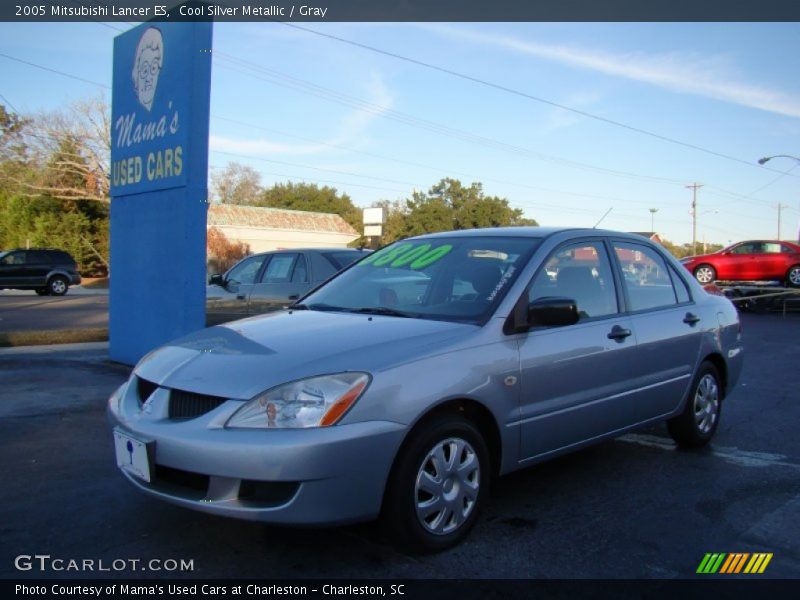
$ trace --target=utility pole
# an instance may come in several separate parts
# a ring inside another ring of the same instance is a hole
[[[651,230],[650,228],[651,233],[655,233],[654,224],[654,216],[657,211],[658,213],[658,208],[650,208],[649,211],[651,214]]]
[[[691,210],[693,221],[692,246],[692,253],[696,255],[696,240],[697,218],[697,190],[704,186],[695,182],[694,184],[685,186],[688,189],[693,189],[693,197],[691,206]]]
[[[780,241],[781,237],[781,214],[783,208],[788,208],[790,206],[779,203],[777,205],[778,214],[777,233],[777,240]]]

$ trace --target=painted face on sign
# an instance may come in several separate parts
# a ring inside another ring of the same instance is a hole
[[[134,87],[140,104],[150,112],[153,104],[159,76],[163,63],[163,41],[161,33],[158,29],[151,27],[144,32],[137,46],[132,75]]]

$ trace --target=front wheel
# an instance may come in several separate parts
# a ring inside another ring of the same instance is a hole
[[[689,397],[683,412],[678,416],[667,421],[668,431],[679,447],[687,449],[705,446],[712,438],[719,424],[723,394],[720,376],[715,366],[710,361],[702,363],[693,382]]]
[[[793,287],[800,287],[800,265],[794,265],[788,270],[786,278],[786,282],[788,286]]]
[[[66,293],[68,288],[68,284],[67,280],[63,277],[59,276],[53,276],[48,282],[47,290],[51,295],[58,296],[62,296]]]
[[[474,525],[487,493],[490,478],[489,455],[485,441],[473,423],[457,415],[446,415],[425,423],[412,433],[408,442],[404,445],[392,471],[384,503],[383,520],[393,538],[403,547],[414,552],[435,552],[444,550],[462,541]]]
[[[715,269],[710,265],[700,265],[694,270],[694,275],[698,282],[704,285],[712,283],[716,280],[717,275]]]

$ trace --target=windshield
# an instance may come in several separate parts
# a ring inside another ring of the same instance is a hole
[[[540,241],[535,238],[489,237],[466,237],[413,240],[398,242],[375,252],[305,298],[298,308],[351,312],[478,323],[483,323],[492,313]]]

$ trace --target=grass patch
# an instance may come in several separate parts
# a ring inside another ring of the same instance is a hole
[[[93,342],[108,341],[108,328],[96,328],[94,329],[77,329],[46,331],[28,331],[0,332],[0,347],[26,346]]]
[[[106,276],[106,278],[83,278],[82,280],[81,287],[85,289],[108,289],[109,285],[109,280]]]

